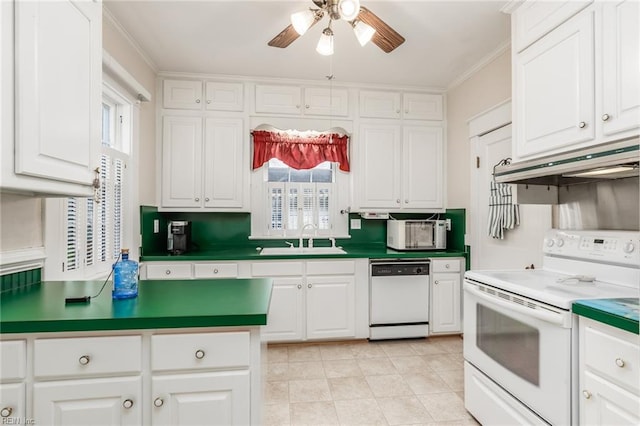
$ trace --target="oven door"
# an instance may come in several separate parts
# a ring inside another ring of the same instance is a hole
[[[568,425],[571,420],[571,316],[570,312],[501,291],[493,287],[466,280],[464,286],[464,357],[467,361],[507,391],[511,395],[546,421],[555,425]],[[491,419],[483,419],[487,423],[492,423]]]

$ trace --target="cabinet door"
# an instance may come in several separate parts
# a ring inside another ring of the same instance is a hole
[[[243,120],[231,118],[207,118],[205,124],[204,163],[204,207],[233,208],[243,208],[243,199],[245,191],[245,183],[243,168],[243,154],[244,150],[243,135]]]
[[[353,276],[308,276],[306,288],[307,330],[307,339],[320,339],[350,337],[355,337],[355,280]]]
[[[640,405],[638,402],[638,395],[634,394],[614,385],[610,382],[595,374],[589,371],[585,371],[582,375],[580,408],[580,424],[591,425],[600,425],[604,426],[609,425],[636,425],[640,424]]]
[[[344,89],[322,88],[304,88],[304,114],[335,116],[348,116],[348,91]]]
[[[23,421],[26,417],[25,383],[14,383],[12,384],[0,384],[0,424],[21,424],[17,422],[21,420]]]
[[[401,193],[401,152],[400,125],[385,125],[367,124],[360,126],[359,142],[357,150],[359,170],[356,176],[357,182],[357,195],[360,208],[374,208],[397,209],[401,207],[400,199]]]
[[[443,131],[441,127],[419,126],[405,126],[403,130],[402,152],[403,160],[402,172],[403,176],[403,208],[410,209],[443,208],[444,178],[444,153]]]
[[[35,383],[33,393],[33,416],[35,424],[67,426],[71,425],[84,426],[109,424],[116,425],[142,425],[141,377],[135,377],[121,378],[74,380]]]
[[[380,118],[401,118],[401,97],[400,93],[394,92],[366,91],[360,91],[360,104],[359,108],[361,117]]]
[[[202,109],[202,81],[180,80],[163,80],[163,107],[166,108],[184,109],[191,110],[198,110]]]
[[[515,57],[514,69],[515,85],[515,122],[516,136],[515,153],[516,158],[533,157],[560,152],[588,145],[595,137],[594,60],[594,21],[593,8],[576,16]]]
[[[101,3],[81,1],[16,1],[15,5],[15,35],[16,47],[15,96],[17,100],[15,114],[15,173],[74,183],[86,186],[86,194],[91,196],[95,168],[99,163],[98,157],[100,148],[102,83]]]
[[[195,426],[204,424],[211,425],[247,425],[251,423],[250,412],[250,378],[248,370],[226,372],[157,376],[152,378],[152,415],[151,424],[156,425],[182,426],[186,425]]]
[[[256,113],[272,113],[301,114],[301,88],[296,86],[257,85],[255,89],[256,101],[255,105]]]
[[[301,275],[299,278],[274,278],[273,280],[271,300],[267,317],[267,325],[262,328],[261,336],[264,341],[299,341],[303,339],[304,310],[304,300],[303,279]]]
[[[167,207],[201,207],[202,187],[202,119],[197,117],[188,117],[167,116],[163,117],[162,163],[162,206]]]
[[[244,107],[244,92],[242,83],[206,82],[206,103],[205,105],[207,110],[232,111],[243,111]]]
[[[443,99],[442,95],[413,93],[405,93],[403,96],[403,118],[406,119],[433,120],[443,120]]]
[[[603,2],[602,9],[602,75],[600,80],[602,84],[602,99],[601,116],[597,118],[602,121],[602,129],[605,136],[615,135],[619,137],[637,135],[640,125],[640,2],[631,0],[621,1]]]
[[[460,294],[461,281],[459,273],[434,273],[432,276],[432,298],[430,327],[432,333],[453,333],[461,331],[461,292]]]

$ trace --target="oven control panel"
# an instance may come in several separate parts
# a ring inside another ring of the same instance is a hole
[[[640,267],[640,231],[607,231],[557,230],[553,229],[547,232],[545,236],[543,251],[546,255],[553,255],[583,259],[591,259],[636,266]]]

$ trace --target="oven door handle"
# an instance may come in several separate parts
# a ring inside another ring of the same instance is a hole
[[[505,301],[488,295],[477,289],[477,286],[464,282],[464,290],[470,293],[477,298],[500,307],[532,317],[547,322],[561,326],[565,328],[568,328],[565,322],[564,315],[561,313],[557,313],[545,312],[538,310],[524,307],[516,303]]]

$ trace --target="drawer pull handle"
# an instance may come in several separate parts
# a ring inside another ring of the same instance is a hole
[[[308,284],[308,288],[312,288],[312,284]]]
[[[84,355],[80,357],[79,360],[78,360],[81,365],[88,365],[90,362],[90,356],[88,355]]]
[[[10,417],[13,411],[12,407],[5,407],[0,410],[0,415],[3,419],[4,418]]]
[[[446,264],[445,267],[446,269],[450,269],[450,265],[448,264]]]
[[[160,407],[162,406],[164,402],[163,399],[159,398],[156,398],[153,403],[155,407]]]
[[[580,127],[581,129],[586,127],[586,122],[580,122],[578,125],[579,129]]]
[[[604,114],[602,117],[602,121],[608,121],[610,119],[610,115],[608,114]]]
[[[218,274],[218,272],[219,272],[217,268],[216,269],[215,268],[213,272],[215,273],[213,274]]]
[[[625,366],[625,362],[624,360],[620,358],[616,358],[615,362],[618,367],[623,368]]]
[[[205,352],[202,350],[197,350],[195,353],[195,357],[198,359],[203,359],[205,356]]]
[[[170,275],[171,274],[171,270],[166,270],[165,273],[166,275]]]
[[[196,99],[196,103],[200,104],[199,103],[201,102],[200,99]]]
[[[434,284],[438,285],[439,283],[439,281],[437,280],[435,280]]]
[[[301,283],[300,285],[299,283],[297,286],[298,289],[301,289],[302,287]]]
[[[583,390],[582,392],[585,399],[590,399],[592,395],[591,392],[587,391],[588,390]]]
[[[123,406],[125,409],[129,409],[133,407],[134,404],[132,400],[131,399],[127,399],[123,401]]]

